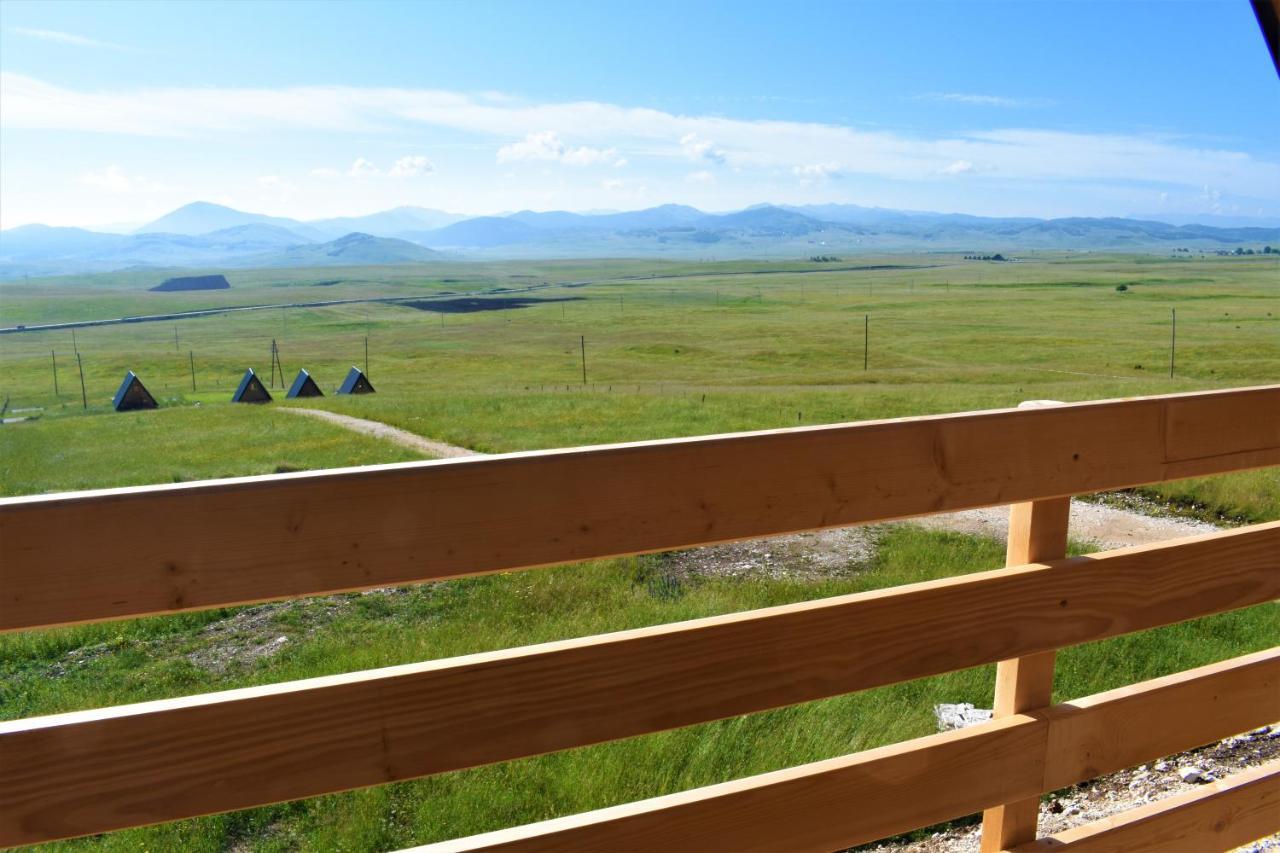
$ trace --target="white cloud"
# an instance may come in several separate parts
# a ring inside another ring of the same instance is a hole
[[[262,176],[258,178],[258,184],[264,188],[273,189],[286,189],[290,186],[281,176],[271,175],[267,176]]]
[[[435,165],[426,156],[418,155],[412,155],[398,158],[388,174],[394,177],[414,177],[428,175],[435,172]]]
[[[24,36],[41,40],[76,46],[104,48],[123,50],[123,46],[93,39],[87,37],[61,31],[20,27],[14,27],[11,31]]]
[[[617,179],[606,179],[601,181],[601,187],[608,191],[613,191],[621,189],[624,187],[624,181]]]
[[[940,93],[936,92],[918,96],[919,99],[981,106],[1004,107],[1028,107],[1049,105],[1049,101],[1037,98],[1017,98],[985,94],[981,94],[950,92]]]
[[[684,179],[686,183],[709,183],[714,182],[715,177],[710,171],[704,170],[699,170],[686,175]]]
[[[959,159],[952,162],[939,170],[940,174],[955,175],[969,173],[974,171],[974,164],[968,160]]]
[[[125,173],[120,166],[112,164],[99,171],[82,174],[79,179],[79,183],[104,191],[114,193],[144,193],[165,191],[166,187],[159,183],[136,175],[132,176]]]
[[[320,167],[310,170],[309,175],[313,177],[328,178],[338,177],[342,174],[338,170],[326,167]]]
[[[555,130],[527,133],[523,140],[500,147],[497,153],[497,162],[502,163],[524,160],[558,161],[569,165],[584,166],[607,164],[617,167],[625,166],[627,161],[619,157],[615,148],[594,148],[583,146],[572,148],[566,145]]]
[[[370,161],[363,157],[358,157],[352,164],[347,173],[351,177],[367,177],[380,175],[381,171]]]
[[[1216,214],[1222,212],[1223,208],[1222,201],[1222,194],[1219,189],[1204,185],[1200,195],[1200,200],[1204,209]]]
[[[564,144],[553,130],[527,134],[521,142],[504,145],[497,151],[497,162],[502,163],[521,160],[557,160],[564,154]]]
[[[627,165],[625,159],[619,158],[615,148],[602,149],[592,148],[584,146],[566,150],[561,157],[561,161],[567,164],[584,166],[606,164],[618,167]]]
[[[691,132],[681,137],[680,142],[682,150],[688,159],[699,160],[706,159],[718,164],[723,164],[726,160],[726,154],[711,141],[700,137],[697,132]]]
[[[840,177],[844,170],[840,163],[832,161],[793,166],[792,173],[806,179],[818,179],[822,180]]]
[[[644,165],[663,160],[721,164],[731,158],[737,179],[795,169],[796,164],[841,163],[843,174],[910,182],[939,181],[959,161],[982,165],[971,174],[984,180],[1102,185],[1146,182],[1196,192],[1206,183],[1225,194],[1257,199],[1280,199],[1280,161],[1230,149],[1196,146],[1155,134],[1098,134],[1024,128],[1006,128],[928,136],[813,122],[746,120],[707,115],[685,115],[597,102],[527,103],[437,90],[319,86],[270,89],[178,87],[103,91],[70,89],[8,72],[0,74],[0,125],[6,129],[40,129],[216,140],[220,134],[261,134],[279,132],[354,134],[401,133],[406,125],[442,129],[499,143],[498,162],[526,160],[603,164],[610,149],[644,152]]]

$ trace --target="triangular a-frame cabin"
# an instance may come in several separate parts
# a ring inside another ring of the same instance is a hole
[[[257,403],[272,402],[272,397],[255,374],[252,368],[247,369],[232,398],[232,402]]]
[[[147,409],[155,409],[159,406],[154,398],[133,371],[128,371],[113,399],[113,408],[117,411],[127,411]]]
[[[287,398],[310,397],[315,397],[324,396],[318,385],[305,369],[300,369],[287,394]]]
[[[361,370],[353,365],[336,394],[362,394],[375,393],[375,389]]]

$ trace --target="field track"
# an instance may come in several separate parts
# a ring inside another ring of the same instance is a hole
[[[302,408],[282,407],[279,411],[290,412],[317,418],[356,432],[389,441],[436,458],[451,458],[464,456],[481,455],[472,450],[425,438],[378,421],[368,420],[322,410]]]

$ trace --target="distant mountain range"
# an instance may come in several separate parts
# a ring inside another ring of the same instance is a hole
[[[1152,219],[1102,218],[996,218],[832,204],[800,206],[757,205],[731,213],[709,213],[675,203],[638,211],[594,213],[522,211],[500,216],[469,217],[418,207],[402,207],[365,216],[303,221],[250,213],[206,202],[194,202],[125,235],[81,229],[31,225],[0,231],[0,276],[82,273],[136,267],[252,267],[419,263],[446,258],[649,257],[767,257],[902,250],[971,252],[1080,249],[1133,251],[1183,248],[1212,250],[1268,244],[1280,246],[1280,227],[1163,222]]]

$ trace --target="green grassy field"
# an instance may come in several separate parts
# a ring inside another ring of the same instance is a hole
[[[0,335],[0,394],[8,396],[11,416],[36,418],[0,427],[0,493],[21,494],[416,459],[402,448],[276,410],[227,403],[241,372],[250,365],[266,378],[271,339],[278,341],[287,377],[306,366],[329,394],[350,365],[363,363],[365,338],[376,396],[312,399],[305,404],[389,423],[432,438],[491,452],[824,423],[1015,405],[1024,399],[1082,400],[1273,383],[1280,377],[1280,272],[1274,259],[1069,255],[998,264],[931,255],[866,258],[830,265],[796,262],[681,263],[608,261],[238,272],[230,292],[145,293],[163,274],[122,273],[68,280],[0,284],[0,325],[46,323],[238,305],[479,291],[559,283],[530,297],[576,299],[517,309],[445,314],[387,303],[246,312],[179,321],[77,329],[89,407],[83,409],[69,331]],[[994,541],[901,526],[881,529],[875,556],[821,580],[683,577],[661,555],[347,596],[0,637],[0,718],[12,718],[409,662],[738,610],[963,573],[1000,565],[1003,549]],[[768,713],[413,782],[53,846],[123,849],[379,850],[468,834],[728,779],[929,733],[936,701],[991,702],[992,669],[982,668]],[[1054,692],[1068,698],[1273,645],[1280,639],[1280,619],[1273,604],[1063,652]],[[1147,491],[1198,514],[1252,521],[1280,518],[1280,473],[1274,469],[1165,485]],[[163,404],[160,411],[116,415],[107,405],[126,369],[134,369]],[[1170,310],[1177,310],[1177,367],[1169,378]],[[50,351],[58,352],[60,395],[53,392]],[[587,382],[582,380],[581,339],[586,338]]]

